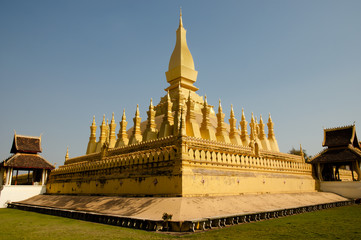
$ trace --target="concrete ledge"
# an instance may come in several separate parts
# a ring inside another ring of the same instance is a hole
[[[2,185],[4,186],[0,186],[0,208],[6,208],[8,202],[22,201],[40,194],[42,194],[46,192],[46,186],[38,185]]]
[[[356,199],[360,199],[361,197],[361,181],[321,181],[320,184],[320,190],[326,192],[330,192],[335,193],[344,197],[349,198]]]

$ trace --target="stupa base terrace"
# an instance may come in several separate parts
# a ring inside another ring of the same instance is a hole
[[[233,196],[211,197],[142,197],[96,196],[62,195],[39,195],[24,201],[9,204],[9,207],[25,210],[95,222],[153,231],[160,230],[179,232],[184,232],[224,227],[230,225],[281,217],[296,214],[352,204],[353,201],[332,193],[322,192],[310,192],[308,193],[257,194]],[[171,220],[164,222],[161,217],[166,213],[172,216]]]
[[[304,162],[301,156],[261,150],[254,152],[252,148],[239,146],[185,136],[172,136],[113,149],[104,149],[104,153],[95,153],[67,160],[65,165],[51,172],[51,176],[47,185],[47,194],[105,195],[132,196],[142,197],[146,196],[171,197],[220,196],[246,194],[273,193],[290,193],[311,192],[317,189],[316,182],[312,176],[312,165]]]

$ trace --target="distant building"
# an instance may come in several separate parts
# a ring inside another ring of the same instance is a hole
[[[344,127],[325,129],[324,134],[323,147],[327,148],[312,158],[310,161],[315,167],[317,176],[318,179],[322,181],[341,181],[339,169],[351,169],[352,179],[360,181],[361,179],[360,167],[361,157],[361,147],[356,135],[356,130],[354,125]],[[357,174],[354,177],[354,171]]]
[[[12,155],[0,163],[0,185],[2,188],[0,192],[0,207],[4,207],[4,204],[8,201],[19,201],[41,193],[45,193],[45,185],[47,181],[49,173],[55,167],[38,154],[42,152],[41,143],[41,137],[22,136],[15,133],[11,151]],[[24,174],[18,174],[22,172]]]
[[[320,189],[324,191],[334,192],[351,198],[361,198],[361,183],[360,185],[361,175],[360,167],[361,159],[361,148],[360,143],[357,138],[355,125],[354,125],[335,128],[324,129],[324,138],[322,146],[326,148],[318,154],[311,158],[310,162],[314,167],[316,177],[320,182]],[[345,176],[346,171],[354,182],[341,182]]]

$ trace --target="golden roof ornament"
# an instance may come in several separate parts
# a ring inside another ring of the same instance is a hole
[[[129,140],[126,131],[127,124],[125,112],[125,109],[123,109],[122,121],[120,123],[120,127],[119,132],[117,136],[118,136],[117,143],[116,141],[115,147],[119,147],[128,145]]]
[[[138,143],[142,141],[142,136],[140,128],[141,119],[139,111],[139,106],[137,103],[137,106],[135,116],[133,119],[134,125],[132,134],[129,141],[129,144],[134,144]]]
[[[65,161],[67,161],[69,158],[68,146],[67,148],[65,157]]]
[[[125,108],[123,109],[122,122],[123,120],[126,121]]]
[[[262,149],[267,150],[271,150],[271,147],[269,142],[267,138],[266,139],[266,135],[264,129],[265,124],[264,123],[262,117],[262,115],[260,115],[260,120],[258,125],[259,129],[259,132],[258,137],[261,143],[262,147]]]
[[[116,143],[116,134],[115,136],[116,125],[114,117],[114,111],[112,114],[111,124],[110,122],[109,127],[109,148],[114,148]]]
[[[241,129],[241,137],[242,143],[244,146],[248,146],[250,142],[250,138],[248,134],[247,128],[248,122],[246,120],[244,112],[244,110],[242,107],[242,115],[240,123]]]
[[[226,143],[230,143],[230,140],[228,134],[226,130],[226,125],[224,121],[225,113],[224,115],[223,110],[221,105],[221,101],[219,98],[219,103],[218,112],[216,116],[217,116],[217,121],[216,136],[218,141],[224,142]]]
[[[236,145],[242,145],[241,139],[239,135],[238,131],[236,127],[237,123],[237,118],[236,120],[233,108],[233,104],[231,104],[230,118],[229,120],[230,128],[229,137],[231,142]]]
[[[86,154],[89,154],[94,152],[96,147],[96,130],[97,128],[95,120],[95,116],[93,116],[92,126],[91,124],[90,129],[90,135],[88,144]]]
[[[176,89],[180,82],[182,87],[193,91],[197,91],[199,89],[192,84],[196,81],[198,72],[195,70],[193,58],[188,47],[186,39],[186,31],[183,26],[182,16],[182,12],[180,12],[179,26],[176,32],[176,44],[175,46],[169,62],[168,70],[166,73],[167,82],[171,85],[165,90],[170,90]]]
[[[155,117],[156,112],[155,112],[152,100],[152,97],[150,100],[149,110],[147,112],[148,117],[147,120],[147,125],[145,130],[143,134],[143,141],[147,141],[152,140],[157,138],[157,132],[158,132],[156,128]]]

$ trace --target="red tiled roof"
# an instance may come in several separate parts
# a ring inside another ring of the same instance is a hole
[[[339,129],[329,130],[325,129],[324,134],[325,134],[324,139],[325,137],[324,141],[323,146],[333,147],[340,146],[346,146],[349,144],[351,144],[351,140],[353,136],[353,126],[350,126],[350,127]]]
[[[22,169],[52,169],[56,168],[38,154],[17,153],[0,163],[0,166],[4,166]]]
[[[42,152],[41,143],[41,138],[39,137],[35,137],[23,136],[15,134],[14,137],[13,144],[10,153],[16,153],[20,152],[25,153],[37,153]]]
[[[313,158],[310,163],[332,163],[345,162],[343,163],[350,162],[361,161],[361,151],[358,149],[351,147],[347,147],[349,148],[330,148],[326,149],[321,153]]]

